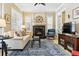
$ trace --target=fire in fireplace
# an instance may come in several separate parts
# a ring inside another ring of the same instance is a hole
[[[40,32],[35,33],[38,35],[39,35],[43,34]]]
[[[45,36],[45,26],[41,25],[40,26],[36,25],[34,26],[33,27],[33,35],[36,36],[40,36],[40,38],[44,38]]]

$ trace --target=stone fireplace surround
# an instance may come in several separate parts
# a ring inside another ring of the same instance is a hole
[[[33,35],[36,36],[40,36],[40,38],[45,38],[45,25],[34,25],[33,28]]]

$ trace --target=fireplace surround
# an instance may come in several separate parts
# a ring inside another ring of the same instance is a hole
[[[39,36],[41,38],[45,38],[45,25],[34,25],[33,28],[33,35],[35,36]]]

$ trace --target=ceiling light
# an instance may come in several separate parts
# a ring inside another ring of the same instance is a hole
[[[40,5],[46,6],[46,4],[44,3],[35,3],[34,6],[38,5],[42,4]]]

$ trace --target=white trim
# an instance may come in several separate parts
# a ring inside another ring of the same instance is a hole
[[[63,3],[57,8],[56,12],[58,12],[58,10],[62,8],[65,4]]]

